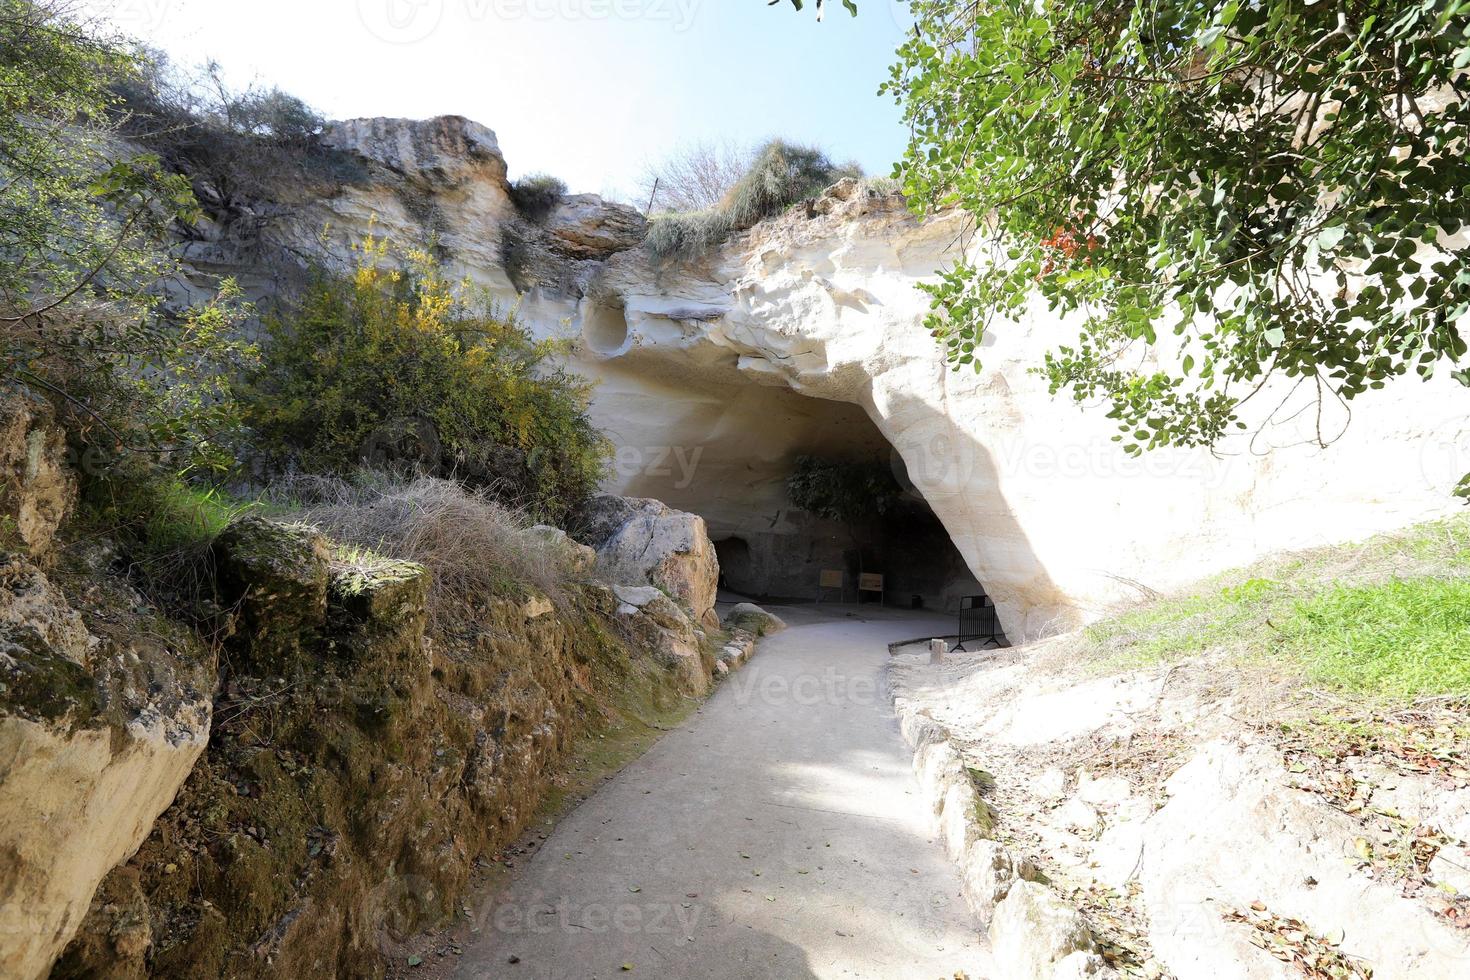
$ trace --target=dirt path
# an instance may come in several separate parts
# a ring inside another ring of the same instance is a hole
[[[706,706],[568,816],[483,915],[457,963],[457,978],[572,980],[655,977],[661,980],[759,978],[952,978],[960,970],[973,980],[989,975],[987,952],[959,893],[959,878],[930,829],[882,681],[887,642],[944,628],[916,614],[888,611],[849,618],[850,607],[776,608],[792,628],[765,640],[749,666],[726,681]]]

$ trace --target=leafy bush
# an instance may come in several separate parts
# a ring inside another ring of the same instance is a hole
[[[714,210],[654,216],[650,224],[646,245],[657,260],[688,260],[706,253],[726,240],[733,231],[749,228],[761,220],[778,214],[800,201],[814,196],[842,177],[863,175],[856,165],[835,166],[820,150],[773,139],[757,151],[749,167]]]
[[[545,174],[534,174],[516,181],[510,188],[510,195],[513,203],[521,215],[534,222],[544,221],[560,202],[567,192],[567,185],[561,179]]]
[[[365,463],[455,476],[545,520],[556,521],[589,494],[601,480],[609,445],[586,417],[591,385],[551,363],[559,344],[534,341],[513,319],[466,296],[466,286],[449,282],[428,253],[409,253],[410,271],[387,268],[387,243],[371,240],[361,247],[361,263],[352,281],[319,278],[293,315],[268,321],[271,338],[261,367],[241,385],[240,395],[269,465],[318,473],[346,473]]]
[[[216,300],[180,317],[160,313],[156,285],[178,268],[164,244],[170,222],[198,214],[189,183],[150,154],[121,158],[116,137],[117,98],[112,88],[141,77],[141,64],[115,41],[71,20],[66,2],[0,1],[0,192],[0,318],[6,342],[0,353],[0,383],[22,385],[51,399],[74,441],[114,462],[118,455],[141,454],[182,471],[225,468],[229,463],[224,434],[238,422],[222,376],[249,362],[249,347],[232,340],[234,322],[243,312],[236,287],[226,281]]]
[[[895,505],[903,491],[889,468],[881,464],[836,461],[803,456],[798,458],[796,468],[788,480],[788,493],[793,503],[800,508],[821,517],[851,525],[873,519],[886,513]]]

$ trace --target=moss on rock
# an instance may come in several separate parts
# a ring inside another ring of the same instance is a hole
[[[655,716],[660,692],[677,701],[665,671],[632,651],[606,623],[613,606],[601,589],[576,592],[558,613],[528,620],[519,600],[487,597],[459,627],[429,636],[425,608],[428,575],[419,565],[385,560],[333,560],[314,532],[249,518],[235,524],[216,546],[222,578],[240,599],[242,627],[229,642],[210,748],[136,857],[113,876],[134,875],[146,900],[150,935],[145,972],[156,977],[381,976],[381,942],[445,921],[455,913],[476,862],[512,842],[538,813],[578,738],[625,715],[625,694]],[[56,977],[105,976],[120,960],[109,942],[77,942]],[[94,902],[83,935],[110,936],[121,905]]]

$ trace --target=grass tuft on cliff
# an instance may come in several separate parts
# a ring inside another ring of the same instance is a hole
[[[537,223],[544,222],[567,194],[568,188],[564,181],[551,175],[537,173],[523,178],[513,183],[510,188],[510,197],[518,212],[528,220]]]
[[[1269,558],[1247,568],[1220,575],[1176,595],[1153,598],[1083,631],[1068,647],[1105,670],[1138,668],[1212,655],[1233,669],[1273,676],[1292,685],[1318,688],[1351,698],[1406,703],[1425,698],[1470,698],[1470,516],[1463,515],[1354,543]]]
[[[651,218],[646,244],[656,259],[686,261],[707,253],[725,241],[732,232],[748,228],[762,220],[779,214],[798,202],[815,196],[831,184],[847,176],[862,177],[861,168],[854,164],[836,165],[819,149],[775,139],[767,143],[757,151],[750,166],[728,191],[717,208],[705,211],[656,215]]]

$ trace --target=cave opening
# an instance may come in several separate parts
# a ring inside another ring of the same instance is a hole
[[[607,362],[598,401],[618,449],[610,489],[627,495],[652,497],[705,518],[721,564],[721,584],[729,593],[766,602],[857,601],[860,575],[882,575],[886,606],[955,613],[962,597],[985,594],[936,513],[909,479],[900,456],[864,410],[851,403],[812,398],[784,386],[744,383],[710,386],[693,391],[681,384],[658,388],[645,376],[625,385],[614,360]],[[793,499],[790,483],[802,459],[818,459],[883,471],[893,480],[892,504],[881,513],[847,521],[802,508]],[[841,572],[843,587],[823,589],[823,573]],[[878,595],[864,595],[863,600],[877,603]]]

